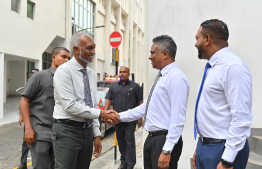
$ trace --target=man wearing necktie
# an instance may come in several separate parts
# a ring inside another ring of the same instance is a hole
[[[94,153],[96,158],[101,152],[102,147],[100,139],[101,133],[99,129],[99,125],[98,116],[106,120],[110,117],[110,119],[117,119],[114,115],[107,114],[105,110],[101,110],[97,108],[96,98],[97,82],[95,71],[87,67],[87,64],[92,62],[95,52],[95,44],[92,38],[88,35],[82,33],[78,33],[73,35],[70,41],[70,46],[74,57],[70,61],[58,68],[54,76],[54,89],[55,105],[53,114],[54,122],[55,122],[52,129],[52,140],[54,148],[55,160],[55,169],[84,169],[89,168],[93,150],[93,141],[95,148]]]
[[[252,104],[252,78],[248,67],[239,57],[228,49],[228,40],[229,34],[227,26],[223,21],[216,19],[211,19],[202,23],[196,35],[196,42],[195,46],[198,50],[198,58],[208,60],[200,86],[196,101],[194,131],[194,138],[198,134],[198,140],[196,149],[193,156],[193,165],[195,169],[223,169],[228,168],[241,169],[245,169],[249,154],[249,145],[247,139],[250,135],[250,132],[252,120],[251,108]]]
[[[144,145],[144,169],[172,169],[177,168],[177,164],[181,154],[183,144],[182,137],[182,133],[184,126],[189,90],[189,84],[186,76],[178,67],[175,61],[175,58],[177,47],[173,39],[167,35],[164,35],[153,38],[153,44],[151,47],[149,59],[151,59],[152,67],[159,70],[159,72],[153,85],[152,85],[148,96],[144,103],[135,108],[118,114],[114,110],[109,111],[119,116],[119,121],[124,122],[132,121],[144,117],[144,127],[149,133]]]

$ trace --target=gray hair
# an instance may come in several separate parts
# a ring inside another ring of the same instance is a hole
[[[75,34],[71,37],[70,42],[70,49],[72,52],[71,53],[71,57],[74,56],[75,53],[74,52],[73,47],[75,46],[79,48],[80,48],[79,43],[80,45],[80,40],[82,35],[85,35],[91,38],[92,40],[91,36],[88,35],[81,32]]]
[[[174,59],[176,55],[177,47],[175,41],[172,39],[173,38],[167,35],[163,35],[155,37],[152,41],[154,42],[152,43],[157,43],[158,45],[159,50],[162,52],[167,51],[169,52],[169,56],[170,56]]]

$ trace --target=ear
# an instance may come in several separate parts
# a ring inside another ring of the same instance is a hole
[[[56,56],[54,54],[52,57],[52,62],[56,62],[55,61]]]
[[[164,59],[168,58],[169,52],[167,50],[163,52],[164,56]]]
[[[205,39],[205,44],[206,46],[210,44],[211,40],[210,34],[206,34]]]
[[[78,49],[80,49],[78,47],[74,46],[73,45],[73,49],[74,53],[78,55],[79,53]]]

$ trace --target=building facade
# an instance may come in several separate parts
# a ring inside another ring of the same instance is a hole
[[[61,46],[70,48],[69,42],[72,35],[77,32],[82,32],[90,35],[94,40],[96,44],[96,54],[92,64],[87,65],[96,71],[98,80],[103,80],[106,75],[114,76],[116,71],[113,53],[114,49],[109,44],[109,37],[112,32],[117,31],[121,33],[122,37],[122,42],[119,48],[119,66],[128,66],[134,75],[136,82],[141,82],[142,76],[141,71],[143,63],[140,58],[144,49],[144,6],[143,1],[135,0],[44,0],[1,0],[0,5],[0,23],[1,21],[0,33],[0,120],[4,118],[4,105],[10,97],[18,96],[16,89],[25,85],[29,75],[31,68],[47,69],[52,65],[51,52],[54,47]]]

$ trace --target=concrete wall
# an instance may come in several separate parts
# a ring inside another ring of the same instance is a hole
[[[193,136],[194,109],[198,86],[202,77],[205,65],[208,60],[199,60],[197,56],[197,50],[194,46],[196,41],[195,36],[200,24],[207,19],[219,18],[228,24],[229,32],[229,49],[239,55],[250,68],[253,78],[253,122],[252,127],[262,127],[261,118],[262,120],[262,114],[261,112],[262,106],[261,102],[262,90],[261,86],[262,82],[262,72],[260,68],[262,59],[261,55],[262,51],[261,45],[262,34],[261,30],[262,26],[262,13],[261,9],[262,1],[258,0],[253,0],[249,1],[241,0],[236,1],[232,0],[223,1],[207,0],[187,0],[183,1],[175,0],[163,0],[161,1],[149,1],[149,19],[147,23],[149,34],[149,40],[148,38],[149,47],[145,50],[149,51],[150,49],[152,39],[157,35],[166,34],[171,35],[177,44],[178,48],[176,59],[177,64],[186,74],[190,83],[190,92],[187,110],[187,118],[183,134],[184,146],[178,169],[189,169],[189,158],[192,157],[195,147]],[[153,82],[157,71],[153,70],[148,62],[148,88]]]

